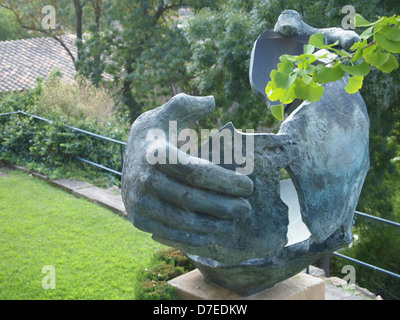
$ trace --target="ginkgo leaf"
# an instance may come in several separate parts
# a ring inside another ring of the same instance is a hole
[[[297,76],[295,73],[291,74],[287,74],[276,70],[273,70],[271,73],[271,78],[275,83],[278,88],[287,89],[293,84],[296,79],[296,75]]]
[[[292,72],[293,72],[293,62],[286,58],[282,58],[280,63],[277,65],[278,69],[278,71],[288,74]]]
[[[307,44],[309,45],[304,45],[304,46],[303,50],[305,54],[312,54],[314,52],[315,48],[313,45]]]
[[[369,38],[374,34],[373,29],[374,31],[374,26],[373,26],[369,28],[364,31],[360,36],[361,39],[365,40]]]
[[[280,102],[284,104],[289,104],[291,103],[297,98],[294,92],[294,86],[292,86],[287,89],[282,89],[284,90],[280,99]]]
[[[283,121],[284,119],[284,105],[282,104],[278,104],[280,105],[272,105],[271,108],[271,112],[274,117],[280,121]]]
[[[394,41],[390,40],[384,35],[380,33],[377,33],[375,34],[376,42],[386,50],[393,53],[400,53],[400,41]]]
[[[269,81],[267,85],[265,90],[266,94],[271,101],[278,101],[280,98],[283,92],[283,89],[279,88],[278,89],[273,81]]]
[[[351,61],[352,62],[354,63],[357,62],[363,57],[364,51],[363,49],[359,49],[354,55]]]
[[[398,68],[399,66],[399,64],[395,56],[391,54],[389,54],[389,56],[388,60],[384,63],[380,65],[377,66],[378,69],[385,73],[389,73]]]
[[[352,76],[354,77],[350,77],[347,85],[345,88],[346,92],[350,94],[352,94],[356,93],[362,88],[364,77],[358,76]]]
[[[376,66],[384,64],[389,58],[390,53],[383,52],[383,51],[380,46],[376,45],[365,49],[362,51],[364,51],[363,56],[364,60],[372,66]]]
[[[365,77],[370,71],[370,67],[368,63],[364,61],[362,63],[355,65],[347,65],[341,64],[340,66],[342,69],[343,70],[354,76],[358,76]]]
[[[313,46],[317,48],[320,48],[324,46],[324,44],[325,46],[324,37],[322,33],[319,33],[311,35],[309,41],[309,45]]]
[[[367,40],[362,40],[364,41],[359,41],[354,43],[352,47],[351,46],[350,51],[355,51],[364,47],[367,45]]]
[[[400,41],[400,29],[397,27],[393,27],[386,25],[385,25],[380,29],[380,33],[381,33],[388,39],[394,41]]]
[[[322,65],[318,65],[316,69],[316,71],[315,76],[317,81],[321,83],[325,83],[334,82],[339,80],[344,76],[345,72],[340,66],[340,65],[337,66],[332,68],[326,67]]]
[[[358,27],[368,27],[373,25],[375,24],[368,21],[359,14],[356,14],[355,17],[355,26]]]
[[[311,102],[315,102],[320,100],[324,92],[324,88],[316,83],[312,81],[309,85],[305,83],[302,79],[298,78],[296,78],[294,89],[294,93],[299,99],[306,100]]]
[[[297,68],[293,70],[297,75],[302,77],[303,76],[308,74],[307,70],[298,68]]]

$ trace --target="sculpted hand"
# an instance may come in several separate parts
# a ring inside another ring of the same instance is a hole
[[[196,97],[180,94],[171,99],[168,103],[154,110],[142,114],[135,122],[132,127],[126,152],[126,157],[123,170],[122,189],[122,196],[130,218],[135,226],[144,231],[152,233],[157,240],[164,243],[169,242],[185,244],[196,247],[214,244],[217,234],[234,232],[236,222],[249,216],[251,212],[251,207],[248,201],[243,198],[251,195],[253,191],[253,182],[247,177],[204,160],[193,157],[177,149],[176,142],[170,140],[170,122],[177,123],[177,133],[189,125],[209,114],[214,108],[215,103],[213,97]],[[152,161],[156,158],[167,161]]]
[[[312,27],[306,24],[301,18],[300,14],[293,10],[285,10],[280,16],[273,30],[282,34],[288,37],[295,35],[311,35],[317,33],[322,33],[327,40],[329,45],[339,40],[339,46],[348,51],[354,43],[360,41],[358,34],[353,31],[349,30],[345,30],[340,28],[322,28],[320,29]]]

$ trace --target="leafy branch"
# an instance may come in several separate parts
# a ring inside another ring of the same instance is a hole
[[[346,92],[350,94],[356,93],[362,88],[364,79],[369,74],[371,67],[375,67],[385,73],[389,73],[398,68],[399,64],[394,54],[400,53],[400,16],[382,17],[372,24],[357,13],[355,20],[356,27],[368,27],[360,36],[360,41],[356,43],[350,48],[350,52],[337,48],[338,42],[326,45],[322,34],[318,33],[311,36],[307,45],[304,45],[304,53],[298,56],[288,55],[282,55],[276,70],[272,71],[270,75],[271,79],[267,85],[265,90],[268,97],[271,101],[279,101],[281,104],[271,106],[271,113],[280,121],[284,121],[284,106],[291,103],[296,99],[305,100],[315,102],[320,100],[324,92],[324,84],[342,79],[348,73],[349,81],[345,88]]]

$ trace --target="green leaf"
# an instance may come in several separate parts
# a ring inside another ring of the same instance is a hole
[[[270,81],[267,85],[265,91],[270,101],[276,101],[280,100],[280,102],[284,104],[288,104],[292,102],[297,98],[294,93],[294,89],[293,86],[292,86],[287,89],[278,88],[275,83],[276,82]]]
[[[277,65],[278,69],[280,72],[288,74],[293,72],[293,62],[286,58],[287,57],[281,57],[283,58],[279,60],[283,61]]]
[[[271,73],[271,78],[275,83],[278,88],[287,89],[293,84],[296,79],[297,75],[295,73],[291,74],[287,74],[276,70],[273,70]]]
[[[347,93],[352,94],[356,93],[362,88],[364,77],[360,76],[354,76],[349,78],[349,81],[345,89]]]
[[[272,105],[271,108],[271,112],[274,117],[280,121],[283,121],[284,119],[284,105],[282,104],[278,104],[280,105]]]
[[[309,44],[308,45],[304,45],[304,46],[303,50],[305,54],[312,54],[314,52],[315,48],[315,47]]]
[[[303,54],[297,57],[296,58],[295,65],[296,63],[298,67],[302,69],[308,69],[312,63],[316,61],[316,56],[312,55]]]
[[[326,49],[334,47],[338,45],[339,45],[339,43],[341,42],[337,41],[333,43],[328,45],[324,45],[324,46],[320,48],[322,49]]]
[[[317,48],[320,48],[324,46],[325,45],[324,38],[323,34],[319,33],[311,35],[309,41],[309,45],[313,46]]]
[[[380,33],[381,33],[388,39],[394,41],[400,41],[400,29],[397,27],[393,27],[386,25],[381,28]]]
[[[362,40],[366,40],[371,37],[374,34],[373,29],[374,31],[374,26],[373,26],[369,28],[364,31],[360,36],[360,37]]]
[[[363,56],[364,60],[372,66],[376,66],[384,64],[389,58],[390,53],[383,52],[382,48],[380,46],[376,45],[365,49],[362,51],[364,51]]]
[[[340,66],[342,69],[343,70],[354,76],[359,76],[364,77],[369,74],[370,70],[370,67],[368,63],[364,61],[362,63],[355,65],[349,66],[351,65],[345,65],[341,64]]]
[[[389,56],[388,60],[384,63],[380,65],[377,66],[378,69],[385,73],[389,73],[398,68],[399,66],[399,64],[395,56],[391,54],[389,54]]]
[[[352,62],[354,63],[358,61],[363,57],[364,51],[363,49],[359,49],[354,55],[351,61]]]
[[[271,101],[278,101],[283,96],[284,90],[285,89],[277,88],[275,83],[273,81],[269,81],[267,85],[265,90],[266,94]]]
[[[336,54],[340,56],[347,57],[352,57],[352,54],[344,50],[340,49],[331,48],[331,50],[335,51]]]
[[[400,41],[394,41],[390,40],[384,35],[380,33],[376,33],[375,36],[377,43],[378,44],[384,48],[386,50],[393,53],[400,53]]]
[[[358,27],[368,27],[373,25],[375,24],[368,21],[359,14],[356,14],[355,19],[355,26]]]
[[[326,67],[322,65],[318,65],[316,71],[315,75],[316,79],[319,83],[325,83],[334,82],[339,80],[344,76],[345,72],[340,66],[340,65],[337,66],[332,68]]]
[[[353,45],[351,51],[355,51],[359,49],[362,49],[368,45],[368,42],[365,38],[364,40],[357,42]]]
[[[297,75],[302,77],[303,76],[308,74],[307,70],[298,68],[297,68],[293,70]]]
[[[302,79],[306,85],[311,85],[311,84],[313,81],[313,77],[312,77],[307,74],[303,76]]]
[[[294,90],[295,95],[300,99],[305,100],[312,102],[315,102],[320,100],[324,92],[324,88],[316,83],[315,82],[311,82],[311,84],[307,85],[302,79],[298,78],[296,78]]]
[[[286,61],[287,60],[292,62],[295,61],[296,57],[292,55],[285,54],[281,56],[280,56],[279,60],[282,62]]]
[[[375,32],[379,32],[382,28],[384,26],[388,24],[386,17],[382,17],[376,21],[374,25],[374,30]]]
[[[294,92],[294,86],[292,86],[287,89],[283,89],[282,97],[280,98],[280,102],[282,102],[284,104],[289,104],[291,103],[297,98]]]

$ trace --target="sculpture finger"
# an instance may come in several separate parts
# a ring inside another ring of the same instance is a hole
[[[318,29],[318,32],[322,33],[324,36],[328,41],[328,43],[334,43],[339,40],[339,46],[348,51],[352,46],[355,43],[361,41],[359,35],[355,32],[351,30],[344,30],[340,28],[325,28],[321,29]]]
[[[185,211],[178,207],[160,200],[150,195],[144,195],[136,205],[137,212],[141,215],[168,226],[172,229],[176,230],[206,234],[233,232],[235,228],[234,221],[218,219],[212,217],[191,212]]]
[[[169,145],[169,148],[166,153],[165,158],[167,159],[166,164],[155,163],[155,167],[166,173],[166,174],[175,178],[194,187],[208,190],[232,196],[248,197],[252,194],[254,186],[253,181],[247,176],[239,174],[234,171],[223,168],[213,163],[203,159],[191,156],[181,151],[173,146]],[[170,154],[174,154],[174,158],[177,159],[176,164],[171,164]]]
[[[139,229],[146,232],[154,234],[155,237],[178,243],[183,243],[195,247],[199,247],[211,244],[215,241],[215,237],[212,235],[201,234],[175,230],[165,225],[161,224],[157,221],[141,216],[137,215],[133,220],[133,224]]]
[[[176,121],[177,123],[178,132],[187,127],[191,124],[203,118],[213,111],[215,106],[215,101],[213,96],[200,97],[192,96],[182,93],[175,96],[164,105],[152,111],[152,118],[157,120],[158,129],[167,130],[170,121]]]
[[[251,212],[251,206],[248,201],[242,198],[229,196],[215,193],[204,190],[194,188],[183,184],[168,177],[161,172],[155,171],[152,175],[148,175],[144,184],[147,191],[166,201],[174,204],[188,211],[207,214],[216,218],[225,219],[230,219],[234,220],[239,219],[243,219],[249,216]]]

